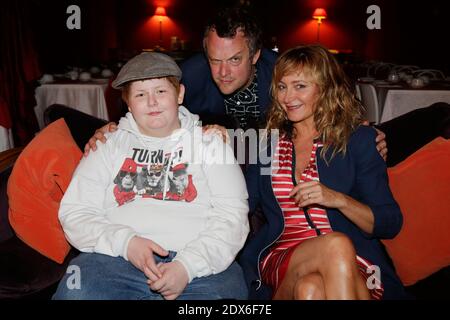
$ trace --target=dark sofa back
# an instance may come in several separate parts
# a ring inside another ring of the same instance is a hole
[[[12,171],[13,166],[17,158],[22,150],[22,148],[15,148],[2,152],[0,155],[0,243],[7,240],[11,238],[14,234],[10,226],[8,216],[8,209],[9,209],[7,197],[7,185],[9,177]]]
[[[12,170],[12,165],[5,169],[0,172],[0,200],[1,198],[0,205],[0,243],[11,238],[13,235],[9,222],[8,217],[8,201],[3,201],[7,199],[7,182]]]
[[[84,146],[93,135],[97,129],[105,125],[108,122],[64,105],[58,104],[53,104],[46,109],[44,113],[44,121],[46,125],[63,117],[75,141],[81,150],[84,150]]]
[[[376,126],[386,134],[386,140],[388,149],[387,166],[392,167],[404,160],[410,155],[437,137],[441,136],[447,139],[450,138],[450,104],[439,102],[423,108],[412,111],[406,114]]]

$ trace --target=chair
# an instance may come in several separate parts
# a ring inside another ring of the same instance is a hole
[[[389,63],[381,63],[377,65],[374,70],[374,75],[376,79],[386,79],[389,74],[393,68],[394,66],[393,64]]]
[[[419,77],[426,76],[431,80],[444,80],[445,78],[445,76],[443,72],[439,70],[431,69],[418,69],[420,70],[415,70],[413,73],[414,77]]]
[[[372,123],[378,124],[380,120],[381,111],[379,106],[377,94],[375,88],[372,84],[361,83],[358,84],[360,92],[361,100],[362,103],[365,108],[364,113],[365,119]]]
[[[414,71],[419,69],[419,67],[414,65],[398,65],[394,67],[393,67],[392,71],[398,73],[402,72],[413,73]]]
[[[361,90],[359,84],[355,84],[355,94],[356,98],[360,101],[362,101]]]
[[[366,71],[366,76],[369,77],[375,77],[375,70],[383,63],[379,62],[369,62]]]
[[[401,80],[405,81],[409,83],[409,82],[413,77],[414,72],[418,70],[419,68],[418,66],[412,65],[397,65],[399,66],[395,66],[391,71],[391,73],[399,75],[400,80]]]

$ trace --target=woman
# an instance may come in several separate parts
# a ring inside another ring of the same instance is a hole
[[[269,111],[267,128],[271,134],[279,130],[280,139],[270,147],[270,162],[251,166],[247,175],[250,210],[254,210],[260,203],[266,221],[248,241],[240,258],[248,283],[251,298],[298,299],[363,299],[398,298],[403,296],[403,287],[384,254],[379,238],[393,238],[399,231],[402,224],[402,215],[389,189],[385,164],[375,146],[375,129],[361,125],[361,108],[351,91],[343,71],[333,56],[322,46],[303,46],[289,50],[279,57],[275,66],[271,87],[273,103]]]
[[[79,290],[70,290],[67,285],[71,275],[62,278],[54,299],[244,299],[248,297],[242,270],[234,260],[245,241],[248,233],[248,205],[245,181],[231,149],[216,135],[202,136],[197,117],[181,105],[185,88],[180,84],[181,72],[174,60],[160,53],[142,53],[129,61],[121,70],[112,86],[120,89],[130,111],[119,123],[118,130],[110,135],[106,144],[98,144],[98,151],[81,160],[61,203],[59,218],[69,242],[83,253],[70,262],[81,271],[81,285]]]

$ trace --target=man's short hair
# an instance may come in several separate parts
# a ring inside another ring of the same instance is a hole
[[[243,7],[237,6],[223,9],[217,12],[208,23],[205,30],[203,43],[205,52],[207,51],[205,39],[210,31],[214,30],[220,38],[234,38],[238,31],[242,31],[247,41],[250,53],[250,57],[254,56],[258,50],[262,49],[262,31],[255,17],[255,15]]]

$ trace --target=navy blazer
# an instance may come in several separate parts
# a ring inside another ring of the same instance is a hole
[[[181,64],[182,76],[182,82],[186,88],[183,105],[190,111],[195,114],[221,115],[226,113],[223,95],[216,85],[211,75],[211,71],[206,56],[202,53],[198,53],[185,61]],[[275,52],[266,49],[262,49],[261,54],[256,64],[257,71],[258,95],[260,109],[261,119],[263,119],[268,106],[270,102],[270,97],[269,90],[272,77],[273,68],[277,57]]]
[[[359,256],[367,259],[381,268],[381,278],[384,288],[383,299],[394,299],[407,298],[405,291],[389,260],[379,239],[389,239],[395,237],[401,229],[402,223],[402,214],[389,188],[386,165],[376,149],[375,138],[377,133],[372,127],[360,126],[352,135],[349,140],[345,156],[338,154],[327,165],[320,155],[321,148],[317,150],[317,163],[321,183],[334,190],[348,195],[370,207],[374,215],[374,229],[371,235],[364,232],[346,217],[338,209],[327,209],[327,214],[333,230],[346,234],[352,241]],[[261,175],[261,169],[270,169],[271,162],[264,164],[260,162],[250,166],[246,175],[250,209],[252,212],[259,203],[267,220],[253,236],[249,238],[241,253],[239,261],[244,271],[251,299],[271,299],[270,288],[262,284],[259,273],[258,264],[268,252],[268,248],[282,233],[284,226],[283,214],[273,192],[270,175]],[[267,155],[270,150],[264,150]],[[331,151],[327,155],[328,160]]]

